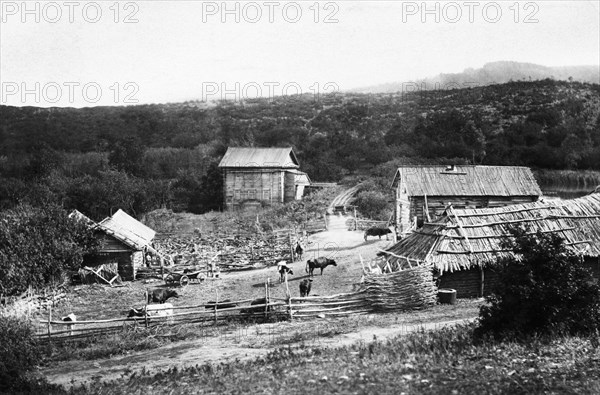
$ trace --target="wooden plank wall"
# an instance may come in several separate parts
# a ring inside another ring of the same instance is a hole
[[[284,185],[284,202],[290,202],[295,200],[296,191],[295,190],[295,176],[293,173],[289,172],[285,172]]]
[[[281,187],[282,179],[284,172],[280,170],[250,169],[224,169],[224,196],[226,209],[230,209],[238,206],[241,201],[249,200],[263,201],[268,203],[281,202],[283,198]],[[293,186],[291,193],[294,193]]]

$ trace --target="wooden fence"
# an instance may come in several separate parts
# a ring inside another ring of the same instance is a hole
[[[436,303],[437,293],[431,268],[427,266],[421,266],[393,273],[376,275],[366,275],[360,290],[356,292],[325,296],[299,297],[291,297],[287,277],[285,282],[286,298],[271,298],[269,279],[265,284],[265,299],[253,299],[233,301],[217,301],[217,304],[204,304],[188,306],[172,306],[172,314],[165,316],[150,316],[67,322],[53,320],[51,308],[47,320],[40,320],[37,334],[40,339],[61,340],[73,340],[98,335],[112,333],[136,326],[149,327],[164,325],[196,324],[203,325],[215,325],[224,321],[244,321],[250,318],[262,320],[275,319],[301,319],[317,317],[321,318],[381,312],[416,310],[428,307]],[[219,309],[218,303],[235,306]],[[260,304],[250,305],[253,301]]]
[[[353,218],[351,218],[346,221],[346,225],[349,230],[356,230],[363,231],[373,227],[384,228],[388,226],[388,222],[386,221],[365,220]]]

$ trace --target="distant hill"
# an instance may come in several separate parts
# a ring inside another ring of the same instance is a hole
[[[471,68],[466,69],[461,73],[442,73],[434,77],[419,79],[411,81],[387,83],[363,88],[353,89],[349,91],[363,93],[389,93],[406,91],[410,89],[407,84],[417,84],[421,90],[460,88],[498,84],[514,81],[531,81],[547,79],[561,80],[568,81],[570,77],[574,81],[600,84],[600,66],[596,65],[588,66],[578,66],[548,67],[536,64],[507,61],[499,61],[485,64],[482,68],[475,69]]]

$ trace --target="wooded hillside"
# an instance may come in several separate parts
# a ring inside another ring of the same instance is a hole
[[[467,89],[388,94],[335,93],[318,97],[310,95],[209,104],[197,102],[124,107],[66,108],[0,107],[0,209],[11,208],[20,201],[36,205],[54,201],[67,208],[76,208],[97,219],[120,207],[136,215],[161,207],[198,212],[220,208],[220,177],[216,165],[228,146],[293,146],[302,167],[314,181],[336,181],[348,174],[367,173],[375,166],[394,159],[415,163],[446,162],[526,166],[551,169],[600,169],[600,85],[546,79],[541,81],[517,82]]]

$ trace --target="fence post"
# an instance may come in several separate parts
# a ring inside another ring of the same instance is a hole
[[[269,282],[270,278],[267,278],[267,280],[265,283],[265,319],[268,318],[269,297]]]
[[[50,304],[49,307],[49,312],[47,328],[48,333],[48,337],[51,337],[51,329],[52,311],[52,304]]]
[[[148,289],[146,289],[145,292],[145,302],[144,314],[145,322],[145,326],[147,329],[149,325],[147,308],[148,306],[148,295],[149,297]]]
[[[325,228],[325,230],[328,230],[327,217],[326,213],[324,213],[323,216]]]
[[[288,279],[286,274],[285,278],[286,292],[288,307],[288,312],[290,320],[291,322],[293,319],[293,315],[291,299],[291,294],[289,290]]]
[[[215,288],[215,298],[214,315],[214,324],[217,325],[218,321],[218,312],[217,314],[218,308],[217,309],[218,303],[218,290],[219,289]]]
[[[356,206],[353,207],[354,219],[354,231],[357,231],[357,219]]]
[[[292,241],[292,235],[290,231],[289,236],[289,243],[291,255],[291,261],[294,262],[295,262],[294,249]]]

